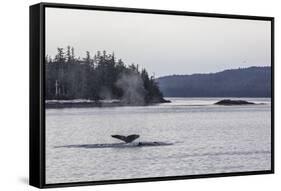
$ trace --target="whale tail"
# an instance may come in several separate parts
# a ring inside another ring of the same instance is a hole
[[[123,141],[126,143],[130,143],[134,141],[135,140],[140,137],[140,136],[136,134],[133,134],[128,136],[118,135],[111,135],[112,137]]]

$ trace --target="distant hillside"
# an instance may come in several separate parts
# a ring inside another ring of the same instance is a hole
[[[226,70],[221,72],[215,73],[204,74],[182,75],[178,75],[166,76],[158,78],[157,81],[159,85],[160,91],[162,91],[163,95],[167,97],[271,97],[271,67],[249,67],[251,68],[236,69]]]

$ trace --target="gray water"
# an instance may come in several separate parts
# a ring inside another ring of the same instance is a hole
[[[151,106],[90,108],[46,109],[46,183],[57,183],[122,179],[187,175],[217,173],[249,171],[270,170],[271,146],[271,118],[270,99],[264,98],[242,98],[246,100],[266,104],[234,106],[220,106],[212,104],[222,98],[168,98],[173,102]],[[146,147],[91,148],[77,147],[61,147],[59,146],[90,144],[107,144],[120,143],[118,139],[110,138],[112,134],[128,135],[133,134],[139,134],[140,138],[135,141],[159,141],[173,144],[168,146]]]

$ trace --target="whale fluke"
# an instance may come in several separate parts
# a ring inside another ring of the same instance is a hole
[[[114,138],[116,138],[123,141],[127,143],[131,143],[132,142],[136,139],[140,137],[140,136],[136,134],[133,134],[128,136],[118,135],[110,135]]]

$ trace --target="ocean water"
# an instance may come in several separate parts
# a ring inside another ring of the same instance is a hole
[[[254,102],[259,104],[253,105],[229,106],[219,106],[213,104],[223,98],[167,98],[173,102],[149,106],[90,108],[46,109],[46,184],[57,183],[107,180],[188,175],[232,172],[270,170],[271,164],[271,104],[269,98],[242,98],[245,100]],[[121,142],[110,136],[114,134],[128,135],[137,133],[141,137],[134,142],[162,142],[169,143],[173,145],[143,147],[114,147],[110,148],[88,147],[82,147],[86,144],[117,144]],[[76,145],[79,147],[67,147],[70,145]]]

